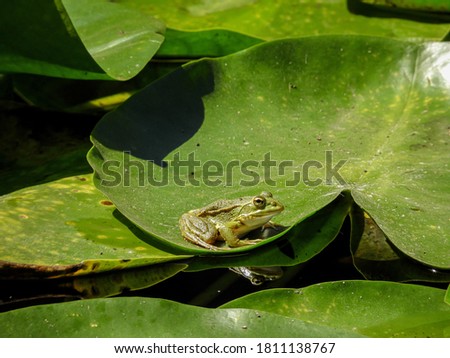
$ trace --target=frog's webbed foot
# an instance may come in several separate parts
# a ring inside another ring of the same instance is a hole
[[[265,240],[262,239],[241,239],[234,243],[234,247],[240,247],[244,246],[253,245],[257,244]]]

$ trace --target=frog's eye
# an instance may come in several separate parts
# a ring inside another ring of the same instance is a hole
[[[256,196],[253,200],[253,203],[256,208],[264,208],[266,204],[266,199],[264,197],[260,196]]]

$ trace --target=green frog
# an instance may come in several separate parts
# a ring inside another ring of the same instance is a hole
[[[182,215],[179,221],[181,232],[185,239],[197,245],[213,250],[227,249],[255,244],[263,240],[260,239],[245,239],[246,234],[256,229],[265,227],[273,217],[283,211],[284,207],[278,200],[274,199],[270,192],[262,192],[260,195],[243,197],[231,200],[219,200],[202,208],[192,210]],[[217,246],[216,242],[224,241],[225,246]]]

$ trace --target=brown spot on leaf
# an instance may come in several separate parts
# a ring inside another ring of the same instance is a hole
[[[114,204],[110,201],[108,200],[101,200],[100,203],[101,205],[110,206]]]

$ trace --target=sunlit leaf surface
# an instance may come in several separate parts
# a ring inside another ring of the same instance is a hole
[[[170,254],[146,244],[145,237],[138,238],[133,232],[133,228],[126,225],[115,213],[115,206],[92,185],[91,174],[63,179],[49,183],[25,189],[0,197],[0,228],[2,245],[0,247],[0,268],[3,272],[3,276],[44,276],[77,275],[153,264],[176,260],[184,257]],[[134,231],[139,235],[139,231]]]
[[[258,194],[265,190],[271,191],[287,208],[273,220],[279,225],[293,226],[329,204],[344,191],[348,191],[358,205],[370,215],[392,243],[405,254],[425,264],[446,269],[450,268],[450,237],[447,210],[450,194],[448,135],[448,117],[450,113],[450,47],[448,43],[419,44],[380,38],[345,36],[331,36],[277,41],[260,45],[227,57],[194,62],[156,82],[134,96],[122,106],[104,117],[91,134],[94,146],[88,158],[96,173],[95,182],[127,218],[162,242],[188,252],[209,252],[182,240],[177,221],[183,213],[218,200]],[[245,247],[232,252],[249,250]]]
[[[428,287],[387,282],[365,281],[351,281],[347,282],[335,282],[323,283],[299,289],[278,289],[268,290],[243,297],[224,305],[225,308],[242,308],[249,307],[266,312],[274,313],[330,327],[346,328],[355,332],[372,337],[450,337],[450,306],[444,303],[445,291]]]

